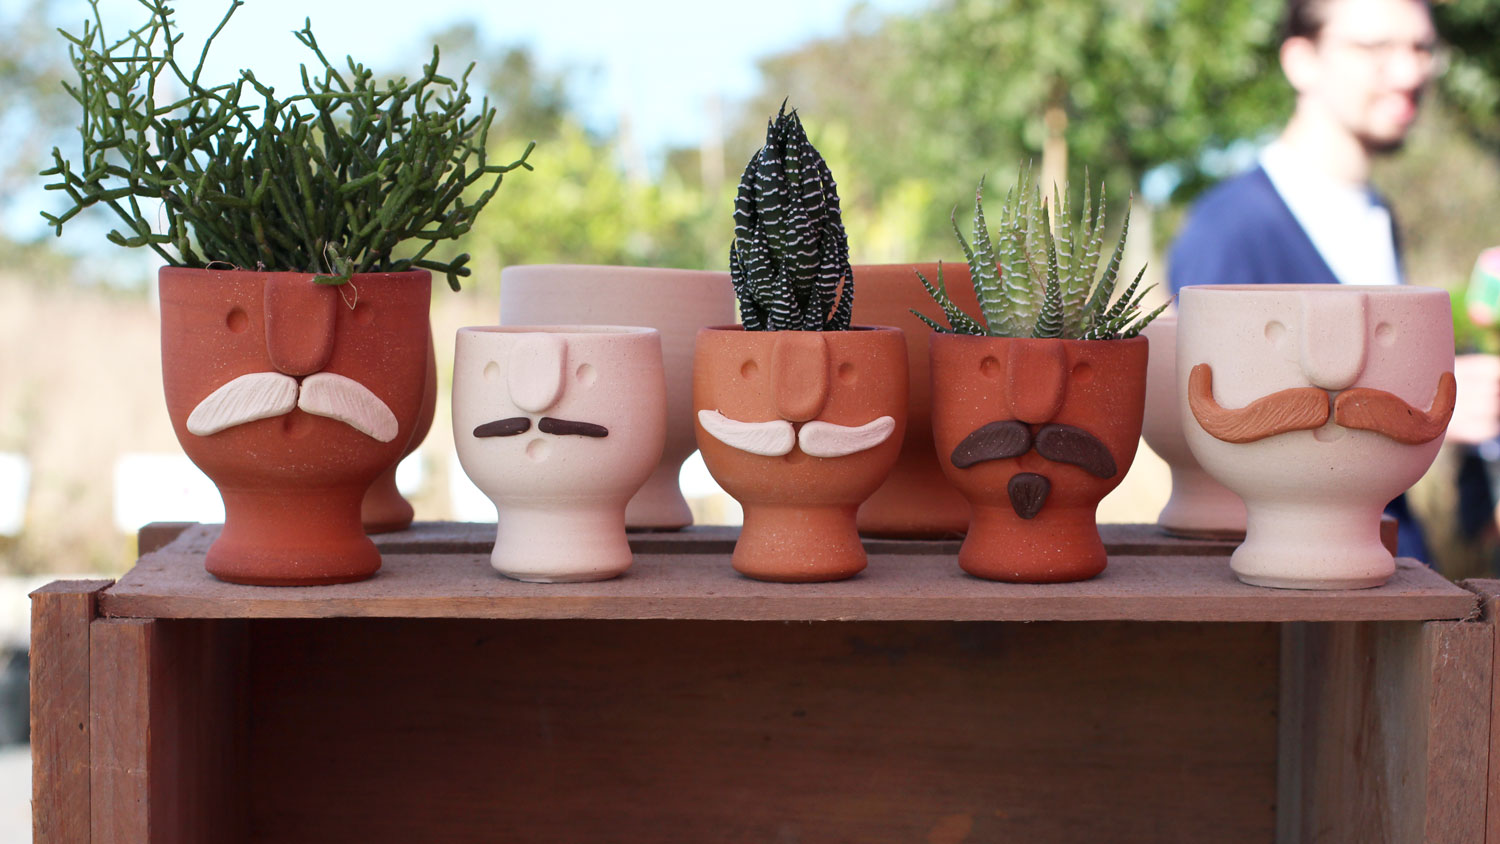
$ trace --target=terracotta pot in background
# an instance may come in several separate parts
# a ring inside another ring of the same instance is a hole
[[[693,403],[698,444],[711,475],[743,506],[744,524],[733,554],[734,569],[761,580],[797,582],[837,580],[856,575],[868,563],[855,523],[857,507],[883,483],[901,448],[907,402],[906,351],[900,330],[880,327],[833,332],[792,331],[748,332],[736,325],[700,330],[695,354]]]
[[[731,323],[735,320],[735,299],[727,272],[608,266],[541,265],[508,267],[502,270],[500,320],[502,325],[553,325],[608,324],[652,326],[660,332],[666,380],[667,432],[661,463],[627,507],[626,524],[631,528],[678,529],[692,524],[692,515],[678,485],[681,466],[695,448],[692,417],[692,372],[693,346],[697,331],[704,326]]]
[[[1243,498],[1248,512],[1246,539],[1231,556],[1231,568],[1241,580],[1255,585],[1312,589],[1367,588],[1383,584],[1395,571],[1394,558],[1381,542],[1380,519],[1384,507],[1425,473],[1441,445],[1455,396],[1452,321],[1448,293],[1438,288],[1328,285],[1216,285],[1184,288],[1179,297],[1178,387],[1183,429],[1192,452],[1204,469]]]
[[[497,507],[497,539],[490,559],[495,569],[510,578],[541,582],[568,582],[606,579],[622,573],[633,562],[625,531],[626,505],[659,464],[665,436],[665,389],[659,333],[652,328],[609,326],[485,326],[459,329],[456,340],[452,415],[457,452],[464,471]]]
[[[860,507],[857,524],[862,534],[896,538],[933,538],[961,535],[969,524],[969,505],[944,475],[932,440],[929,341],[932,329],[910,312],[913,307],[946,326],[946,319],[916,277],[917,270],[937,285],[938,263],[854,266],[855,290],[853,320],[860,324],[893,326],[902,329],[907,348],[909,387],[906,431],[898,460],[884,484]],[[947,262],[941,265],[948,295],[972,317],[981,314],[966,264]]]
[[[1145,413],[1142,434],[1148,446],[1168,464],[1171,474],[1171,496],[1157,519],[1158,526],[1167,534],[1194,538],[1240,540],[1245,536],[1245,503],[1234,493],[1205,472],[1193,456],[1183,433],[1176,364],[1177,316],[1175,312],[1158,315],[1142,332],[1150,342]]]
[[[374,478],[397,460],[410,439],[420,411],[426,362],[431,275],[427,272],[360,274],[342,288],[315,284],[311,274],[169,268],[160,271],[164,387],[168,411],[185,453],[217,484],[227,511],[224,530],[205,557],[207,571],[226,581],[262,585],[306,585],[354,581],[370,576],[380,567],[380,555],[361,527],[361,501]]]
[[[1144,401],[1148,341],[1142,337],[1116,341],[999,338],[934,333],[931,338],[934,438],[946,475],[972,504],[973,516],[958,558],[962,569],[986,579],[1022,582],[1056,582],[1088,579],[1106,567],[1106,553],[1094,518],[1099,501],[1120,483],[1131,465],[1139,439]]]
[[[414,518],[413,507],[401,494],[396,481],[397,470],[401,462],[417,450],[429,432],[435,417],[438,386],[435,351],[429,325],[427,349],[427,366],[422,390],[422,402],[412,435],[406,448],[397,462],[381,473],[368,490],[362,504],[362,522],[367,534],[392,532],[408,529]]]

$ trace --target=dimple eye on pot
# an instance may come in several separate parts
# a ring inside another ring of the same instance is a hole
[[[1090,363],[1084,362],[1079,362],[1074,365],[1071,372],[1073,380],[1077,383],[1084,384],[1091,382],[1094,376],[1094,370]]]
[[[1001,372],[1001,366],[998,360],[992,356],[986,356],[980,361],[979,366],[980,371],[985,377],[994,378],[999,376]]]
[[[1286,328],[1284,324],[1274,320],[1267,323],[1264,330],[1264,334],[1268,342],[1274,344],[1279,344],[1286,334]]]
[[[1382,347],[1389,347],[1393,345],[1396,339],[1396,329],[1390,322],[1380,322],[1375,329],[1375,339]]]
[[[227,328],[234,333],[243,333],[248,329],[249,319],[247,315],[243,309],[239,307],[234,307],[227,315],[225,320]]]
[[[852,384],[856,382],[858,377],[857,371],[852,363],[848,362],[844,362],[837,367],[837,376],[841,382],[848,384]]]
[[[597,381],[597,371],[591,364],[583,363],[578,366],[575,373],[577,380],[584,386],[591,386]]]
[[[754,377],[758,372],[759,367],[754,360],[747,360],[742,365],[740,369],[742,377],[749,379]]]

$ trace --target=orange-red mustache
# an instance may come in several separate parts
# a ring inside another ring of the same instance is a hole
[[[1248,443],[1286,432],[1319,428],[1328,421],[1330,413],[1329,393],[1313,387],[1286,389],[1254,401],[1242,408],[1230,409],[1221,406],[1213,399],[1211,367],[1201,363],[1191,369],[1188,390],[1188,401],[1195,418],[1205,431],[1216,438],[1230,443]],[[1445,372],[1439,376],[1437,391],[1431,409],[1422,411],[1389,392],[1365,388],[1355,388],[1339,392],[1332,402],[1332,414],[1336,423],[1347,428],[1376,432],[1404,444],[1413,445],[1429,442],[1443,434],[1452,415],[1456,394],[1456,382],[1452,373]]]

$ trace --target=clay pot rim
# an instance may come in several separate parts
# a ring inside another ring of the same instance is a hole
[[[244,279],[248,278],[283,277],[301,278],[309,281],[318,276],[328,274],[324,273],[297,271],[284,271],[230,268],[230,269],[165,266],[158,269],[158,279],[164,280],[172,276],[207,276],[212,280],[219,280],[223,278]],[[356,273],[351,276],[351,282],[387,279],[395,281],[414,281],[425,278],[430,279],[432,273],[424,268],[404,271]]]
[[[747,332],[742,324],[726,324],[728,325],[706,326],[700,328],[698,332],[737,332],[750,334],[771,336],[785,334],[813,334],[844,335],[857,332],[894,332],[901,333],[903,329],[893,326],[869,325],[851,325],[849,329],[834,331],[783,330]]]
[[[1387,293],[1398,296],[1430,297],[1436,295],[1448,296],[1447,291],[1441,288],[1406,285],[1310,284],[1243,284],[1229,285],[1203,284],[1183,287],[1178,293],[1179,297],[1186,295],[1194,298],[1204,295],[1216,296],[1224,293],[1261,294],[1269,295],[1302,292],[1325,292],[1335,295],[1347,295],[1352,292],[1365,293]]]
[[[458,333],[475,335],[494,334],[525,334],[542,333],[580,337],[656,335],[660,333],[657,328],[645,326],[586,324],[582,325],[489,325],[467,326],[458,329]]]
[[[1149,343],[1148,338],[1143,335],[1127,338],[1085,340],[1072,338],[1048,338],[1008,337],[984,335],[960,334],[949,332],[931,332],[930,343],[945,342],[1022,341],[1056,342],[1079,345],[1088,348],[1111,345]]]
[[[624,265],[577,264],[552,263],[511,265],[503,268],[500,274],[502,285],[508,274],[513,278],[518,274],[523,277],[530,275],[534,271],[562,272],[585,277],[621,275],[654,277],[663,280],[675,280],[684,281],[696,278],[710,278],[728,279],[728,271]]]

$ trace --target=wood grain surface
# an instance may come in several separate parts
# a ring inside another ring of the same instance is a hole
[[[1270,624],[1180,624],[808,623],[401,620],[259,620],[251,623],[251,841],[289,844],[357,842],[654,842],[1100,842],[1135,844],[1269,842],[1274,832],[1277,632]]]
[[[111,581],[61,581],[51,583],[32,593],[30,665],[33,841],[37,844],[89,844],[89,824],[90,786],[90,625],[95,617],[97,596]]]
[[[942,542],[905,542],[900,553],[872,552],[867,570],[849,581],[823,584],[768,584],[748,579],[732,571],[719,533],[649,534],[651,541],[673,545],[671,552],[638,552],[633,567],[618,580],[581,584],[526,584],[499,577],[488,564],[488,526],[427,524],[407,536],[391,534],[380,540],[386,552],[381,572],[363,583],[311,588],[273,588],[238,586],[219,582],[203,571],[202,556],[217,533],[217,526],[192,527],[165,548],[146,556],[101,598],[101,612],[112,617],[463,617],[486,618],[648,618],[725,620],[1077,620],[1212,621],[1387,620],[1459,619],[1475,613],[1479,598],[1416,562],[1402,559],[1391,582],[1377,589],[1338,592],[1265,589],[1242,584],[1231,575],[1225,554],[1115,554],[1103,575],[1083,583],[1039,585],[993,583],[964,574]],[[1116,547],[1186,548],[1192,541],[1146,536],[1138,525],[1111,532]]]

